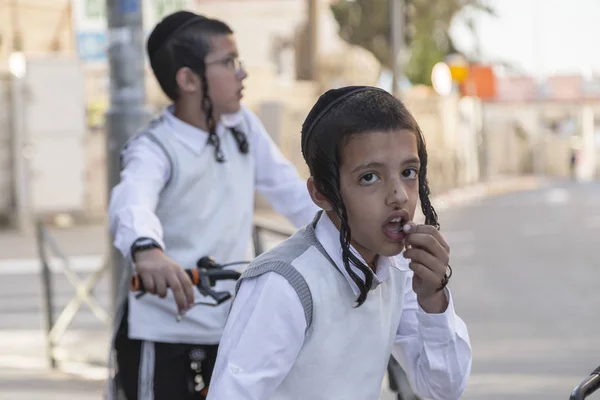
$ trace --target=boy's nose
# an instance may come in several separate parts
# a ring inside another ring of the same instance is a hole
[[[399,183],[391,186],[388,196],[388,205],[392,206],[396,206],[400,207],[404,205],[408,199],[407,193],[404,187],[401,183]]]

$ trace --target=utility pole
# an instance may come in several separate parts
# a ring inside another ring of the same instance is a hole
[[[17,0],[11,0],[12,22],[12,52],[21,52],[23,49],[23,37],[21,25],[20,20],[20,10],[19,5]]]
[[[398,82],[403,75],[401,59],[404,41],[404,0],[388,0],[389,9],[391,42],[392,80],[392,94],[397,97],[400,97],[400,92]]]
[[[108,35],[108,53],[110,76],[110,105],[106,115],[106,153],[108,198],[112,189],[120,180],[120,151],[126,142],[147,120],[149,115],[145,107],[144,54],[144,39],[142,9],[142,0],[106,0]],[[130,271],[130,264],[112,244],[112,239],[109,234],[113,309],[116,310],[120,287],[123,276]]]
[[[473,99],[474,113],[474,121],[475,119],[474,129],[476,136],[480,139],[479,154],[479,167],[480,179],[483,183],[489,180],[491,173],[490,155],[488,149],[488,138],[486,128],[486,108],[484,99],[478,97],[477,83],[473,77],[469,81],[469,92]],[[469,22],[473,31],[475,40],[474,47],[474,53],[476,62],[481,62],[483,58],[482,56],[481,43],[478,31],[477,23],[474,19]]]
[[[317,65],[318,43],[318,27],[319,23],[318,18],[319,14],[318,10],[319,4],[319,0],[307,0],[307,27],[308,57],[308,65],[309,79],[314,80],[317,76]]]

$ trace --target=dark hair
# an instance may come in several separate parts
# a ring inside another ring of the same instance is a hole
[[[211,50],[210,43],[210,38],[214,36],[234,34],[232,30],[225,22],[205,17],[189,12],[183,11],[169,15],[157,25],[149,38],[147,48],[151,67],[160,86],[166,95],[174,102],[179,99],[178,86],[176,80],[176,74],[182,67],[188,67],[200,77],[203,95],[202,102],[202,109],[206,117],[206,123],[209,136],[209,141],[215,148],[215,156],[218,162],[225,161],[220,145],[220,140],[216,133],[216,127],[217,123],[214,119],[212,101],[209,95],[205,58]],[[235,136],[242,153],[247,144],[240,143],[238,130]]]
[[[339,171],[341,152],[352,136],[375,131],[408,130],[414,132],[417,138],[418,154],[421,166],[419,173],[419,196],[426,223],[439,229],[438,216],[429,199],[430,190],[427,180],[427,153],[424,138],[416,121],[401,101],[382,89],[358,86],[331,90],[322,95],[308,115],[302,127],[302,151],[317,189],[327,198],[341,222],[340,237],[344,266],[352,280],[356,283],[360,291],[357,301],[358,307],[364,302],[371,287],[373,276],[368,266],[363,263],[350,251],[351,235],[346,209],[340,193],[340,178]],[[350,267],[350,262],[364,273],[365,283]]]

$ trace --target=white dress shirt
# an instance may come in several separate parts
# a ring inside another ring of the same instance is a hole
[[[223,335],[209,393],[208,400],[268,400],[290,370],[303,345],[307,325],[303,307],[295,291],[286,279],[277,273],[269,272],[256,278],[242,281]],[[450,291],[446,290],[449,302],[446,312],[438,314],[428,314],[419,307],[416,295],[412,288],[412,273],[409,269],[407,260],[400,256],[393,258],[379,257],[375,279],[381,283],[390,277],[390,267],[408,271],[405,286],[404,310],[397,331],[392,353],[404,368],[417,393],[424,397],[438,399],[458,399],[465,387],[471,366],[471,350],[468,332],[465,324],[455,313]],[[346,278],[357,297],[360,292],[343,267],[338,230],[324,213],[316,227],[315,232],[318,240]],[[359,270],[355,268],[357,275],[365,277]],[[368,360],[356,360],[357,364]],[[236,365],[245,365],[242,370]]]
[[[173,115],[173,107],[167,107],[162,114],[151,126],[159,143],[166,146],[165,151],[147,135],[138,136],[124,148],[121,181],[112,192],[109,217],[115,245],[125,257],[130,257],[131,244],[139,237],[150,237],[161,245],[168,256],[184,268],[192,268],[200,257],[213,256],[218,263],[225,263],[248,260],[254,209],[254,197],[256,189],[263,194],[274,208],[298,227],[311,222],[318,209],[309,197],[305,182],[299,176],[294,166],[284,157],[265,130],[257,116],[243,106],[239,113],[223,116],[215,131],[220,138],[227,162],[220,164],[214,158],[214,150],[207,142],[208,134],[180,120]],[[128,325],[130,338],[156,342],[199,344],[215,344],[219,342],[229,309],[229,302],[214,307],[199,304],[187,312],[181,321],[176,322],[177,309],[170,289],[166,298],[148,295],[138,299],[134,293],[129,292]],[[247,136],[250,154],[241,154],[231,132],[226,127],[239,127]],[[235,281],[217,281],[214,290],[233,292]],[[195,288],[195,301],[213,302]],[[173,166],[166,152],[173,158]]]
[[[158,204],[160,193],[171,176],[171,168],[169,160],[161,148],[144,135],[133,140],[123,151],[121,181],[112,191],[109,207],[109,224],[115,247],[119,249],[123,256],[129,258],[131,245],[138,237],[148,237],[153,239],[164,248],[163,235],[161,224],[154,212]],[[285,157],[275,144],[256,115],[243,106],[240,112],[223,116],[217,127],[217,134],[221,136],[229,133],[226,128],[238,125],[246,112],[252,130],[246,133],[256,161],[255,189],[266,198],[277,212],[287,217],[295,226],[299,227],[310,222],[319,209],[309,198],[305,182],[300,180],[296,169]],[[192,150],[198,153],[207,145],[208,133],[184,122],[173,115],[174,110],[173,106],[168,106],[163,113],[164,122],[170,129],[174,137]]]

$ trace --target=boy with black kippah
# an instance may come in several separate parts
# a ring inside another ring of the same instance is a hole
[[[318,209],[311,201],[305,185],[290,162],[282,155],[255,114],[241,104],[244,79],[248,76],[240,61],[232,30],[223,22],[181,10],[166,17],[155,28],[148,39],[147,50],[153,72],[162,89],[173,103],[129,141],[122,152],[121,182],[112,191],[109,208],[110,226],[115,245],[133,264],[149,295],[139,298],[123,288],[115,332],[116,374],[111,376],[108,394],[111,399],[119,393],[129,400],[204,399],[210,381],[218,346],[229,308],[229,302],[214,307],[202,306],[191,307],[194,302],[204,300],[183,270],[195,267],[198,259],[210,255],[220,264],[245,260],[253,221],[255,189],[264,195],[276,211],[284,215],[297,227],[311,221]],[[220,280],[214,290],[233,292],[235,282]],[[183,314],[181,321],[176,323],[177,312]]]
[[[434,400],[456,400],[461,397],[471,371],[472,353],[467,326],[455,311],[449,284],[452,273],[449,263],[450,248],[439,228],[438,216],[430,201],[427,174],[428,153],[420,127],[403,103],[382,89],[366,86],[350,86],[330,90],[323,94],[310,111],[302,127],[302,152],[311,175],[307,182],[308,192],[321,210],[310,223],[273,249],[257,257],[238,280],[236,294],[220,344],[208,400],[375,400],[380,398],[382,382],[391,354],[403,368],[417,395]],[[414,218],[418,203],[425,217],[425,224],[416,224]]]

